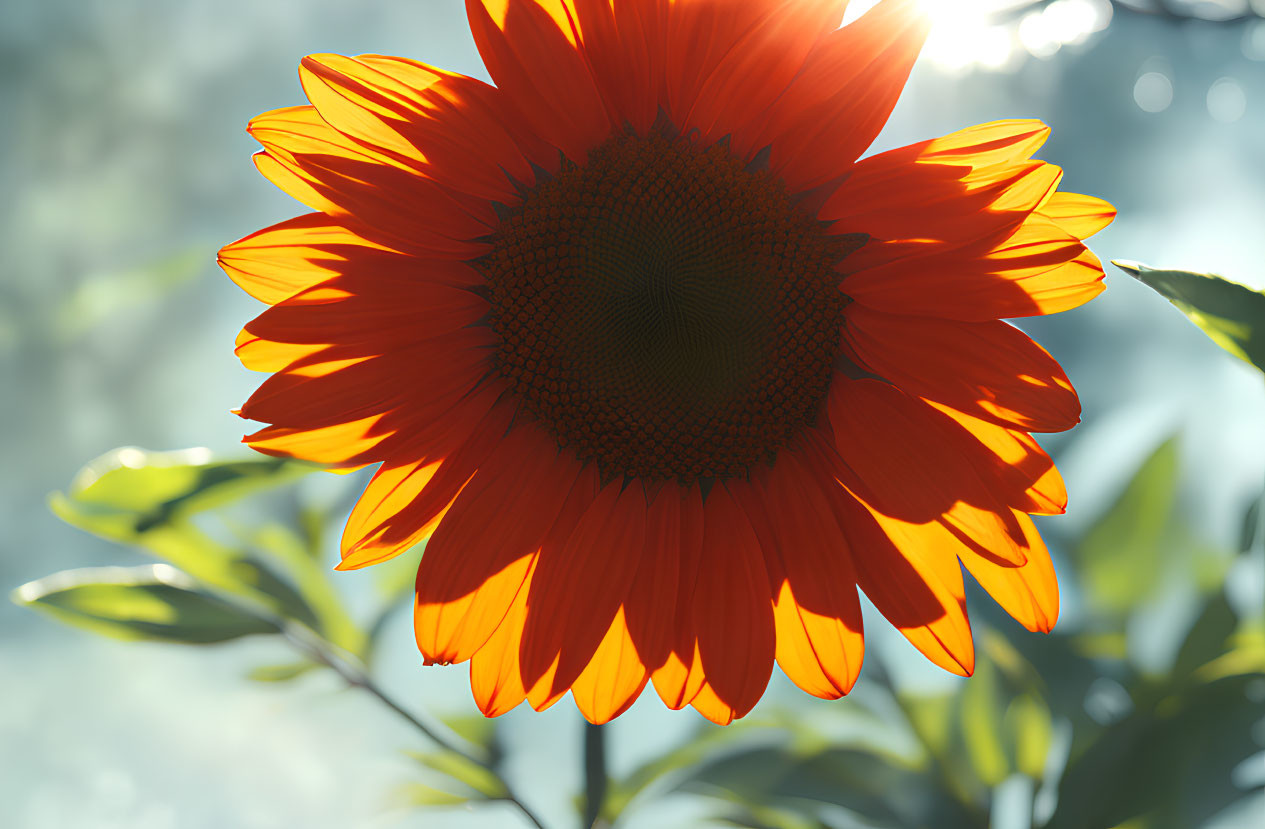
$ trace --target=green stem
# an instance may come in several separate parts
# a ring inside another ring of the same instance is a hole
[[[584,726],[584,768],[585,790],[584,812],[582,820],[583,829],[607,825],[602,819],[602,811],[607,794],[608,782],[606,762],[605,727],[586,722]]]
[[[468,743],[455,734],[441,734],[437,726],[425,722],[390,698],[372,679],[368,674],[332,651],[324,641],[300,633],[291,625],[282,623],[280,627],[287,640],[295,647],[316,661],[332,669],[351,686],[366,691],[434,743],[489,771],[501,783],[504,793],[501,799],[518,809],[528,823],[537,829],[545,829],[541,819],[515,794],[508,781],[495,769],[483,750]]]

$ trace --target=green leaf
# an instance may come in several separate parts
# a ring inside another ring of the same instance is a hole
[[[347,632],[351,622],[329,610],[331,592],[321,567],[302,551],[291,557],[305,566],[290,569],[299,573],[298,587],[268,563],[213,540],[190,520],[193,516],[263,490],[292,482],[317,467],[266,457],[234,461],[215,461],[207,449],[193,449],[174,452],[154,452],[123,446],[91,462],[81,470],[66,493],[54,493],[49,502],[54,513],[72,525],[114,541],[137,546],[166,561],[208,587],[240,597],[317,630],[348,649],[359,644],[358,631]]]
[[[824,806],[841,807],[878,826],[934,826],[938,829],[964,829],[981,826],[980,815],[972,813],[947,792],[929,783],[938,780],[921,767],[904,763],[896,757],[875,750],[848,747],[831,748],[804,756],[785,747],[763,746],[728,755],[694,771],[680,784],[681,788],[743,804],[791,811],[817,819]]]
[[[1260,750],[1252,735],[1261,718],[1260,705],[1249,696],[1253,686],[1261,683],[1259,674],[1251,673],[1225,677],[1171,694],[1160,694],[1151,704],[1142,699],[1131,714],[1097,733],[1096,739],[1074,757],[1060,782],[1057,809],[1045,829],[1084,829],[1088,827],[1115,827],[1135,820],[1152,829],[1187,829],[1199,826],[1247,792],[1237,786],[1233,778],[1234,768]]]
[[[652,785],[664,778],[698,764],[714,753],[730,746],[760,727],[757,721],[749,719],[734,723],[724,728],[700,727],[692,737],[668,752],[653,758],[634,769],[627,777],[611,781],[603,809],[603,817],[609,822],[613,822],[628,806],[632,800]]]
[[[469,802],[472,798],[467,795],[454,793],[432,787],[422,783],[410,782],[397,788],[395,799],[407,807],[437,807],[461,805]]]
[[[319,663],[308,661],[292,663],[259,666],[248,672],[247,678],[257,682],[274,683],[291,681],[306,674],[316,668],[320,667]]]
[[[469,743],[491,751],[497,743],[497,720],[478,714],[473,715],[462,715],[446,717],[442,719],[443,724],[456,734]]]
[[[129,568],[116,567],[90,568],[60,572],[18,587],[13,594],[14,602],[47,612],[63,621],[101,634],[123,639],[143,639],[194,644],[223,642],[252,634],[277,633],[277,627],[215,596],[196,589],[196,583],[185,574],[168,565],[156,564]]]
[[[488,799],[499,799],[505,797],[507,793],[504,784],[492,771],[462,755],[452,751],[437,751],[412,753],[413,757],[421,764],[464,785],[474,792]]]
[[[77,338],[108,319],[136,309],[138,305],[158,300],[171,291],[202,273],[214,255],[199,245],[166,257],[149,265],[126,271],[96,274],[81,282],[61,303],[54,321],[54,328],[60,336],[67,339]]]
[[[1265,504],[1265,492],[1259,497],[1254,499],[1244,516],[1238,547],[1238,552],[1247,552],[1252,549],[1258,536],[1265,534],[1265,528],[1261,528],[1262,509]]]
[[[1238,625],[1238,619],[1225,594],[1222,590],[1208,598],[1201,613],[1191,627],[1177,654],[1172,673],[1177,678],[1188,677],[1204,665],[1221,656],[1228,650],[1227,646]]]
[[[255,458],[237,461],[214,461],[208,449],[193,449],[171,452],[157,452],[122,446],[88,463],[76,476],[68,493],[53,495],[53,510],[69,523],[96,534],[122,542],[137,542],[141,535],[196,513],[221,506],[251,493],[289,482],[313,471],[318,467],[274,458]]]
[[[1158,292],[1184,313],[1223,349],[1265,372],[1265,294],[1215,275],[1173,270],[1154,269],[1138,263],[1116,260],[1113,264]]]
[[[361,657],[365,653],[366,637],[348,613],[330,577],[330,569],[311,553],[303,539],[290,528],[278,523],[270,523],[256,530],[243,530],[239,533],[254,547],[267,554],[268,560],[281,565],[294,586],[271,570],[270,566],[259,560],[247,560],[261,572],[248,582],[277,599],[278,610],[288,617],[302,622],[342,649]],[[271,576],[271,582],[264,583]]]
[[[1012,701],[1006,712],[1005,718],[1006,728],[1014,747],[1013,753],[1017,770],[1035,780],[1043,779],[1053,737],[1053,725],[1051,713],[1048,706],[1042,698],[1034,694],[1023,694]]]
[[[1125,614],[1151,593],[1163,575],[1162,559],[1170,516],[1176,498],[1178,475],[1178,453],[1176,439],[1168,439],[1142,465],[1117,501],[1085,535],[1075,549],[1081,574],[1092,605],[1096,608],[1115,614]]]
[[[1010,775],[1010,762],[1006,752],[1003,718],[1005,708],[996,669],[990,660],[982,659],[977,661],[975,674],[965,684],[959,696],[959,725],[968,756],[979,780],[991,787],[1000,783]]]

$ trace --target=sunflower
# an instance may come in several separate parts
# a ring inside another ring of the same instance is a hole
[[[350,469],[381,464],[346,522],[340,569],[381,563],[427,539],[416,582],[415,637],[427,664],[470,663],[472,694],[485,715],[500,715],[526,700],[540,711],[570,691],[583,716],[598,724],[621,714],[650,682],[664,702],[723,724],[750,711],[766,689],[774,662],[806,693],[837,699],[855,684],[864,655],[860,592],[934,664],[969,676],[974,660],[961,565],[1024,627],[1048,632],[1059,613],[1055,571],[1029,515],[1061,513],[1067,498],[1057,471],[1029,432],[1066,430],[1078,421],[1080,403],[1059,364],[1004,318],[1062,312],[1101,292],[1102,266],[1080,241],[1110,222],[1115,210],[1096,198],[1057,192],[1061,169],[1031,158],[1049,132],[1039,121],[999,121],[861,159],[893,109],[929,28],[915,1],[886,0],[843,27],[844,0],[467,0],[468,21],[493,85],[399,57],[317,55],[303,59],[299,75],[311,105],[272,111],[251,121],[260,172],[313,211],[225,247],[219,262],[242,289],[271,306],[243,330],[236,351],[247,368],[272,373],[238,413],[268,425],[243,439],[258,451]]]

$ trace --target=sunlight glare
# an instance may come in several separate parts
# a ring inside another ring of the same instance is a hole
[[[1015,24],[1015,15],[1027,4],[1027,0],[918,0],[933,23],[924,51],[929,61],[943,71],[958,73],[974,68],[998,71],[1015,68],[1023,52],[1039,58],[1050,58],[1064,46],[1083,43],[1095,33],[1106,28],[1113,16],[1110,0],[1056,0],[1042,9],[1025,14]],[[845,22],[850,22],[876,4],[868,0],[850,4]]]

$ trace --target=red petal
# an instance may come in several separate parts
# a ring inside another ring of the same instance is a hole
[[[708,495],[704,505],[705,527],[698,581],[693,594],[693,622],[697,635],[698,656],[708,685],[733,718],[740,718],[751,710],[764,692],[771,674],[775,651],[774,621],[767,577],[759,542],[746,516],[723,485],[717,484]]]
[[[934,399],[993,422],[1028,431],[1062,431],[1078,423],[1081,405],[1063,370],[1047,352],[1014,327],[999,321],[974,323],[891,315],[856,304],[847,309],[845,339],[859,363],[912,395]]]
[[[542,552],[529,597],[529,612],[520,655],[522,673],[534,707],[566,692],[590,660],[614,619],[635,576],[644,545],[647,506],[645,493],[639,481],[633,481],[625,488],[621,479],[607,484],[575,526],[565,544]],[[537,683],[548,672],[548,682]]]
[[[536,134],[579,164],[586,160],[588,151],[611,134],[612,124],[579,47],[570,11],[561,0],[467,0],[466,5],[471,31],[489,74]]]
[[[757,150],[771,144],[771,166],[794,191],[806,190],[839,178],[877,137],[896,103],[924,41],[930,24],[915,0],[886,0],[857,20],[821,38],[788,88],[737,142],[737,147]]]

